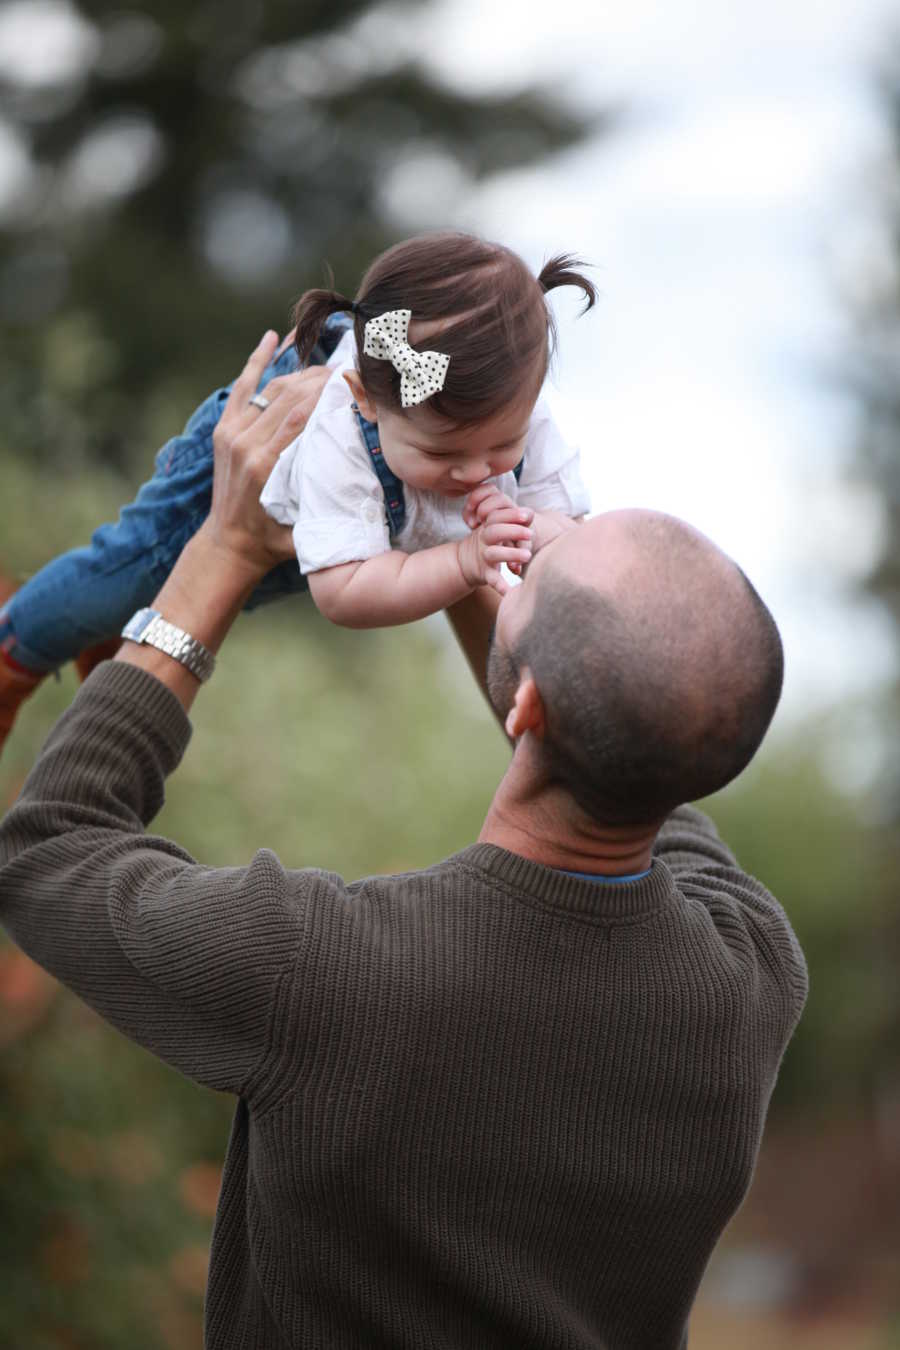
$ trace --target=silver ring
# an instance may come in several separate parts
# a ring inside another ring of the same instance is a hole
[[[257,407],[263,410],[267,409],[270,405],[270,400],[260,393],[255,393],[248,401],[249,404]]]

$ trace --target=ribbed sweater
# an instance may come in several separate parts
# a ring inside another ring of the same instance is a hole
[[[782,909],[761,884],[744,874],[706,816],[688,806],[675,811],[661,830],[649,876],[627,884],[593,883],[481,842],[423,871],[346,881],[319,868],[287,869],[271,851],[260,850],[245,868],[198,865],[179,845],[146,832],[190,736],[190,722],[169,689],[136,666],[110,662],[96,669],[52,732],[17,802],[0,825],[0,918],[15,942],[119,1029],[194,1080],[238,1097],[214,1229],[205,1316],[207,1350],[675,1350],[686,1345],[689,1312],[711,1251],[750,1183],[777,1069],[806,997],[805,961]]]

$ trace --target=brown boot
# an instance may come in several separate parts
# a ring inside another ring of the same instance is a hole
[[[12,727],[20,705],[31,695],[44,678],[44,673],[35,673],[29,672],[20,667],[13,667],[0,655],[0,747],[1,749]]]
[[[94,646],[86,649],[75,659],[75,666],[82,683],[100,662],[110,659],[116,654],[122,644],[122,639],[120,637],[105,640]]]

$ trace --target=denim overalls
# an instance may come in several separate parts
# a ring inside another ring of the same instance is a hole
[[[154,476],[142,486],[133,502],[123,508],[116,524],[104,524],[93,533],[90,544],[52,559],[15,593],[0,612],[0,647],[18,665],[35,672],[54,669],[92,645],[117,635],[136,609],[151,604],[187,541],[197,530],[210,510],[213,470],[213,433],[228,396],[230,385],[213,393],[192,414],[182,434],[168,441],[156,455]],[[308,589],[296,560],[288,560],[267,574],[246,604],[247,609]],[[341,313],[327,320],[309,364],[324,364],[351,322]],[[269,363],[258,386],[261,390],[272,378],[299,370],[297,352],[291,345]],[[399,494],[388,482],[385,495],[396,503]],[[376,428],[370,424],[367,444],[377,444]],[[399,516],[395,506],[391,527]]]
[[[232,385],[214,392],[194,412],[181,435],[169,440],[156,455],[154,476],[141,487],[133,503],[124,507],[116,524],[104,524],[93,533],[90,544],[50,561],[13,594],[0,612],[0,648],[15,664],[35,673],[53,670],[95,644],[118,635],[135,610],[151,604],[189,538],[193,536],[210,511],[213,474],[213,434]],[[357,414],[361,434],[384,492],[385,512],[392,540],[406,522],[403,484],[390,470],[379,449],[377,426]],[[278,565],[262,579],[245,606],[247,610],[309,588],[295,558]],[[307,364],[325,364],[352,321],[344,314],[334,314],[327,319]],[[259,382],[259,391],[274,377],[294,373],[301,367],[295,348],[291,345],[272,360]]]

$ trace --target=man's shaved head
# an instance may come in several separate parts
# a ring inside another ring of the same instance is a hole
[[[518,607],[519,622],[499,618],[489,670],[489,685],[497,710],[508,711],[522,671],[529,670],[543,703],[546,725],[539,749],[542,770],[569,793],[589,816],[612,824],[652,824],[680,803],[708,795],[734,778],[752,758],[770,722],[780,695],[784,662],[780,638],[772,616],[742,571],[704,536],[676,518],[650,511],[621,511],[598,517],[563,535],[535,557],[519,598],[506,597]]]

